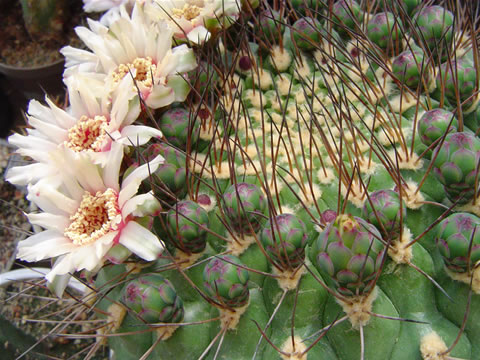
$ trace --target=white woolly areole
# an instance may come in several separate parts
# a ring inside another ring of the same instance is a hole
[[[267,90],[271,87],[273,86],[273,81],[271,73],[265,70],[261,69],[260,68],[257,78],[257,74],[254,74],[254,81],[258,81],[259,85],[262,90]]]
[[[405,202],[407,207],[414,210],[420,208],[423,204],[425,200],[425,199],[423,195],[420,191],[416,192],[417,188],[417,184],[413,181],[412,180],[408,180],[407,182],[406,180],[406,186],[403,187],[403,199]]]
[[[463,114],[466,115],[470,114],[471,113],[476,110],[480,101],[480,95],[477,93],[474,98],[474,100],[472,104],[468,109],[464,110],[463,109]]]
[[[330,184],[337,178],[334,172],[331,168],[320,168],[322,169],[318,170],[317,175],[319,182],[326,185]]]
[[[179,249],[177,249],[174,258],[176,264],[183,270],[184,270],[192,265],[203,255],[204,251],[203,251],[199,253],[192,253],[190,254],[186,253]]]
[[[231,177],[230,170],[230,162],[226,160],[221,162],[216,165],[213,165],[213,170],[217,179],[228,179]],[[204,174],[207,178],[211,177],[211,173],[204,173]]]
[[[272,271],[275,276],[279,286],[283,291],[287,291],[296,289],[301,278],[301,277],[306,271],[305,266],[298,269],[292,269],[280,270],[274,266]]]
[[[360,159],[358,163],[360,172],[363,174],[369,175],[373,175],[376,171],[379,165],[379,164],[368,158]]]
[[[119,329],[127,312],[124,306],[114,303],[113,303],[108,307],[107,312],[108,313],[107,320],[108,326],[98,328],[96,332],[100,335],[104,335],[114,333]],[[106,344],[108,337],[100,336],[96,338],[96,341],[101,343]]]
[[[315,203],[316,199],[320,198],[322,194],[321,188],[317,185],[313,183],[312,183],[311,187],[308,183],[304,185],[305,189],[305,193],[304,191],[300,191],[298,194],[300,198],[302,203],[306,204],[308,206],[312,205]]]
[[[398,166],[400,169],[415,170],[421,169],[423,166],[423,160],[419,158],[416,153],[411,153],[403,147],[399,147],[388,152],[388,155],[394,163],[398,163]]]
[[[228,243],[226,251],[235,256],[239,256],[246,251],[248,247],[256,241],[255,235],[253,236],[242,234],[236,234],[233,237],[231,233],[228,233],[226,236]]]
[[[444,342],[436,332],[432,330],[432,332],[422,337],[420,345],[420,349],[422,356],[423,360],[445,360],[449,358],[447,352],[448,348]]]
[[[306,344],[302,340],[299,336],[293,336],[293,342],[291,336],[285,341],[281,348],[282,354],[281,352],[280,357],[284,360],[307,360],[308,353],[304,353],[307,348]]]
[[[402,113],[412,107],[417,105],[418,100],[414,96],[410,96],[407,92],[404,92],[400,94],[395,96],[390,99],[389,100],[389,107],[390,105],[392,111],[396,113]]]
[[[271,53],[270,57],[272,64],[279,70],[277,71],[283,72],[288,69],[292,61],[292,59],[291,54],[284,48],[279,47],[281,46],[274,46],[271,51]]]
[[[353,179],[347,184],[341,183],[341,193],[346,199],[348,191],[348,201],[349,201],[358,208],[362,208],[366,199],[366,193],[364,187],[357,179]]]
[[[163,325],[157,328],[156,331],[158,338],[159,338],[163,341],[164,341],[170,338],[174,333],[179,326],[177,325],[171,325],[165,324],[163,327]]]
[[[445,270],[448,276],[452,279],[456,281],[462,282],[470,286],[470,282],[473,293],[480,294],[480,267],[476,267],[472,266],[473,270],[469,274],[468,272],[460,273],[454,272],[445,267]]]
[[[245,305],[240,307],[234,308],[219,308],[221,328],[229,330],[235,330],[241,317],[248,307],[250,303],[250,299]]]
[[[361,327],[365,326],[370,320],[373,303],[378,296],[378,292],[377,287],[374,287],[373,291],[366,295],[361,295],[345,298],[346,302],[338,298],[335,299],[337,303],[341,306],[343,310],[346,314],[353,328],[357,330]]]
[[[401,237],[393,240],[390,245],[388,249],[388,254],[393,261],[398,264],[409,264],[413,256],[412,250],[412,246],[406,247],[411,241],[412,236],[411,231],[406,227],[404,227]]]
[[[480,194],[479,194],[476,199],[472,199],[471,201],[466,204],[459,206],[458,205],[455,210],[460,211],[472,213],[480,217]]]

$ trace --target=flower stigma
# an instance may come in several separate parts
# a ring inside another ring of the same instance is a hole
[[[115,190],[109,188],[103,192],[99,191],[94,195],[90,194],[87,190],[84,194],[81,202],[75,214],[70,217],[71,223],[65,230],[64,235],[72,241],[76,245],[84,245],[92,243],[104,236],[111,231],[117,230],[122,219],[118,204],[118,195]]]
[[[108,121],[105,116],[98,115],[93,118],[90,118],[84,115],[79,120],[77,124],[68,130],[68,141],[65,141],[65,145],[69,148],[77,152],[88,150],[92,150],[96,152],[101,152],[105,138],[107,134],[106,128],[108,124]]]

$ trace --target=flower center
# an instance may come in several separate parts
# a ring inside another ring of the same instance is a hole
[[[122,64],[119,65],[116,70],[113,71],[113,79],[115,83],[120,82],[125,76],[131,72],[135,75],[134,80],[142,83],[146,87],[152,87],[153,83],[153,76],[156,71],[156,64],[154,64],[152,58],[147,56],[146,58],[138,58],[134,59],[132,63]]]
[[[178,18],[182,18],[182,17],[189,21],[190,21],[199,16],[201,12],[201,8],[195,5],[187,4],[185,4],[182,9],[174,8],[172,10],[173,15]]]
[[[121,213],[118,206],[118,195],[113,189],[109,188],[104,192],[97,192],[94,196],[86,191],[79,206],[76,213],[70,217],[71,223],[65,230],[64,235],[70,239],[75,245],[85,245],[94,242],[111,231],[117,230],[121,221]]]
[[[88,118],[87,116],[83,115],[79,120],[76,125],[68,130],[68,141],[65,141],[65,145],[74,151],[78,152],[86,150],[101,151],[106,134],[106,127],[108,124],[106,117],[98,115],[93,118]]]

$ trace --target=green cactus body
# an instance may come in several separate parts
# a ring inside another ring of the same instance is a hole
[[[410,16],[412,16],[416,8],[420,5],[421,1],[419,0],[401,0],[397,1],[393,0],[379,0],[378,3],[381,9],[386,9],[387,11],[391,11],[395,10],[401,15],[403,15],[402,11],[404,11]]]
[[[47,39],[51,38],[55,39],[61,36],[65,22],[68,17],[68,7],[66,2],[54,0],[20,0],[22,8],[23,16],[26,28],[31,36],[37,39]]]
[[[418,1],[303,1],[275,2],[272,12],[266,3],[257,10],[248,5],[236,24],[212,34],[211,41],[195,51],[203,64],[196,74],[189,74],[193,89],[187,101],[156,112],[166,139],[151,140],[153,144],[127,151],[135,164],[161,154],[166,159],[142,185],[141,192],[153,191],[161,206],[155,209],[154,233],[166,243],[166,249],[153,263],[140,263],[120,246],[109,253],[95,283],[101,317],[107,324],[108,344],[118,360],[138,360],[151,348],[151,358],[171,359],[342,360],[386,360],[432,360],[425,353],[425,338],[435,332],[444,343],[445,356],[480,360],[479,295],[471,291],[470,284],[452,279],[446,272],[465,272],[472,230],[460,230],[452,219],[478,212],[478,202],[472,202],[478,182],[480,141],[474,132],[480,124],[475,96],[477,78],[471,73],[476,55],[459,53],[471,44],[471,36],[454,51],[449,45],[455,35],[450,11],[437,6],[421,7]],[[147,315],[138,305],[133,289],[131,305],[124,289],[150,277],[161,277],[169,295]],[[166,340],[155,322],[181,323]],[[409,254],[402,262],[392,255],[397,239]],[[472,266],[479,262],[476,232],[470,252]],[[470,295],[471,307],[463,335],[461,329]],[[461,71],[455,76],[439,64],[446,62]],[[195,142],[197,129],[192,119],[201,120],[200,139]],[[159,316],[166,303],[171,317]],[[180,315],[179,298],[183,299],[183,320]],[[448,47],[451,56],[439,61]],[[458,11],[458,26],[465,26]],[[201,109],[209,113],[199,119]]]

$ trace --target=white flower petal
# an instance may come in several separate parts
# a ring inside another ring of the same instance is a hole
[[[110,149],[108,159],[104,168],[103,181],[106,187],[111,188],[118,192],[120,187],[119,184],[119,172],[123,157],[123,148],[120,144],[115,142],[116,143],[112,143],[112,148]]]
[[[25,261],[33,262],[34,261],[38,261],[65,254],[75,250],[77,246],[75,245],[61,233],[53,230],[46,230],[19,242],[17,248],[17,257]]]
[[[123,128],[121,132],[121,137],[122,137],[120,141],[124,144],[129,146],[132,144],[139,145],[143,145],[149,141],[152,137],[160,139],[163,135],[161,131],[152,127],[148,126],[138,125],[131,125]]]
[[[23,166],[18,166],[10,168],[7,173],[5,178],[9,182],[16,185],[25,186],[31,183],[37,182],[40,179],[55,174],[58,169],[54,168],[47,164],[43,163],[34,163]]]
[[[47,212],[60,215],[69,214],[74,214],[78,208],[79,202],[70,198],[48,183],[49,183],[55,179],[45,179],[45,181],[40,181],[33,185],[27,186],[28,192],[27,199],[34,202],[38,207]]]
[[[55,230],[59,233],[63,233],[66,227],[68,227],[71,221],[68,216],[62,215],[56,215],[43,212],[44,213],[33,213],[27,214],[29,222],[33,225],[37,225],[49,230]]]
[[[199,26],[188,32],[187,36],[188,40],[194,43],[195,44],[202,44],[210,39],[211,35],[209,31],[204,27],[203,26]]]
[[[147,105],[151,108],[155,109],[156,108],[160,108],[168,105],[175,101],[175,94],[173,89],[169,87],[162,85],[154,85],[150,93],[144,100]]]
[[[155,197],[150,193],[146,193],[148,194],[144,194],[132,197],[132,198],[126,201],[121,210],[122,212],[122,218],[127,218],[131,213],[135,216],[139,217],[147,215],[137,211],[138,207],[148,201],[154,201]]]
[[[132,171],[122,182],[122,187],[119,193],[119,200],[118,200],[120,208],[122,208],[126,201],[132,198],[134,194],[138,191],[138,188],[141,182],[149,176],[156,171],[159,165],[164,162],[164,158],[160,155],[156,157],[148,163],[141,166]]]
[[[151,232],[142,226],[131,220],[122,231],[118,242],[140,257],[147,261],[152,261],[158,258],[164,249],[164,244]]]

